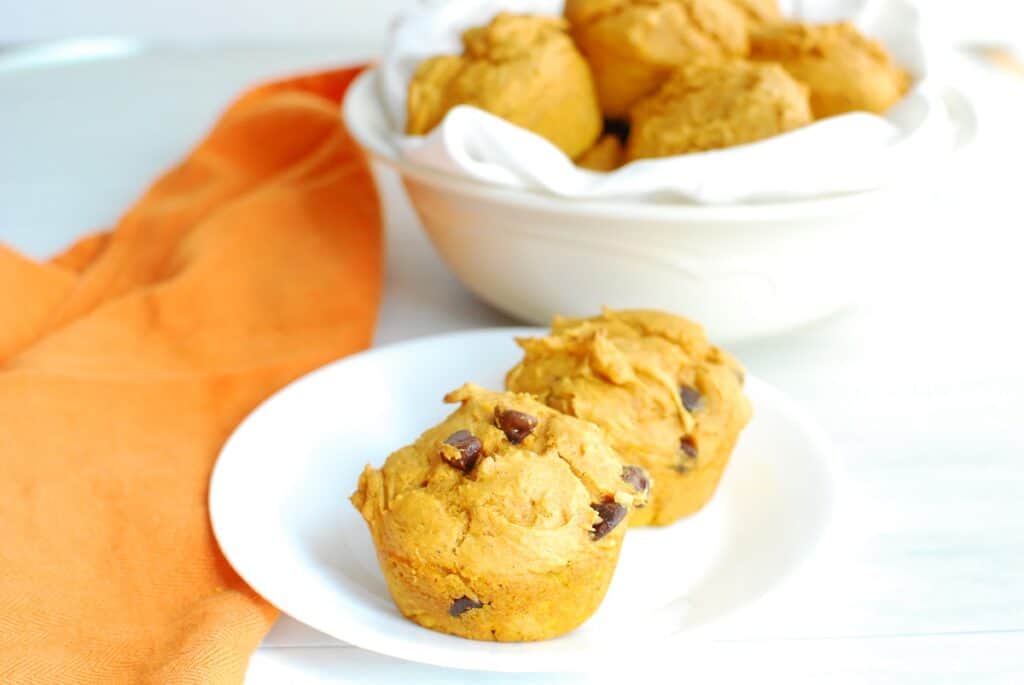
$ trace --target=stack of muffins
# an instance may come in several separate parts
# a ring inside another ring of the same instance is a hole
[[[444,399],[461,405],[445,420],[390,456],[380,470],[367,466],[351,499],[368,524],[390,592],[402,614],[425,627],[473,639],[507,641],[542,640],[571,631],[594,613],[606,593],[628,526],[666,525],[701,509],[712,495],[752,409],[743,393],[743,370],[737,361],[709,342],[698,324],[659,311],[607,311],[591,319],[557,319],[548,336],[518,340],[525,356],[506,376],[506,392],[492,392],[468,383]]]
[[[428,134],[456,105],[473,105],[545,137],[580,165],[596,171],[610,171],[634,159],[662,157],[752,142],[798,128],[818,119],[852,111],[882,113],[905,95],[911,80],[879,43],[862,35],[851,23],[811,24],[783,20],[776,0],[566,0],[564,18],[501,13],[488,24],[463,33],[464,54],[432,57],[421,64],[409,84],[406,133],[416,135]]]

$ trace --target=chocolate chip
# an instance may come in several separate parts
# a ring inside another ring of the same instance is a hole
[[[680,448],[683,454],[681,460],[674,468],[677,472],[684,473],[689,471],[695,467],[698,454],[698,449],[695,441],[692,436],[687,435],[680,438]]]
[[[703,402],[703,398],[700,392],[696,389],[685,384],[680,386],[679,392],[682,403],[688,412],[692,412],[699,408]]]
[[[451,456],[450,451],[442,450],[441,455],[444,460],[453,467],[465,472],[471,471],[477,462],[482,452],[482,444],[480,440],[467,430],[459,430],[444,440],[445,444],[454,447],[458,452],[458,457]]]
[[[516,410],[504,410],[496,409],[495,414],[495,420],[497,425],[505,434],[511,443],[516,444],[521,442],[532,433],[538,423],[538,419],[535,417]]]
[[[591,538],[596,541],[601,539],[609,533],[625,518],[627,511],[625,507],[612,500],[606,500],[600,503],[590,505],[598,514],[601,520],[592,526],[591,533]]]
[[[680,441],[680,448],[688,459],[697,459],[698,451],[696,443],[693,437],[689,435],[682,437]]]
[[[459,598],[454,600],[449,610],[449,614],[454,617],[459,617],[468,610],[481,608],[483,605],[480,601],[473,600],[465,596]]]
[[[649,493],[650,487],[650,482],[647,472],[638,466],[628,465],[623,467],[621,476],[622,480],[631,486],[637,492],[645,495]]]

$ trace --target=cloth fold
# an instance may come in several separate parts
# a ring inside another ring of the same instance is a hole
[[[366,162],[341,123],[337,106],[358,69],[346,69],[271,84],[243,94],[190,156],[155,183],[110,232],[86,238],[46,264],[30,260],[0,244],[0,546],[0,683],[234,683],[242,681],[248,658],[273,622],[277,611],[251,591],[223,559],[212,536],[206,509],[208,478],[219,448],[240,420],[273,391],[307,371],[370,344],[380,296],[382,263],[379,201]]]

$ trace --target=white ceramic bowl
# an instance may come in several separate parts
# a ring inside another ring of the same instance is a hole
[[[391,140],[390,124],[378,98],[375,72],[370,70],[354,82],[344,104],[344,119],[353,136],[372,156],[397,170],[425,229],[439,253],[463,283],[486,302],[523,320],[547,326],[553,315],[586,316],[598,312],[602,306],[656,308],[679,313],[702,323],[715,341],[726,343],[783,332],[836,312],[853,302],[885,239],[884,233],[897,229],[906,206],[905,193],[887,190],[784,203],[713,206],[566,199],[544,193],[503,188],[459,177],[401,159]]]

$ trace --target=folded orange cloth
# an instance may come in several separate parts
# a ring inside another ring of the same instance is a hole
[[[338,102],[357,70],[345,70],[274,84],[249,92],[231,107],[202,144],[147,192],[110,233],[86,239],[49,263],[37,263],[0,247],[0,683],[236,683],[242,681],[248,658],[275,619],[276,611],[246,587],[217,550],[206,509],[208,478],[217,452],[236,424],[271,392],[304,372],[369,345],[381,293],[380,205],[366,163],[340,122]]]

